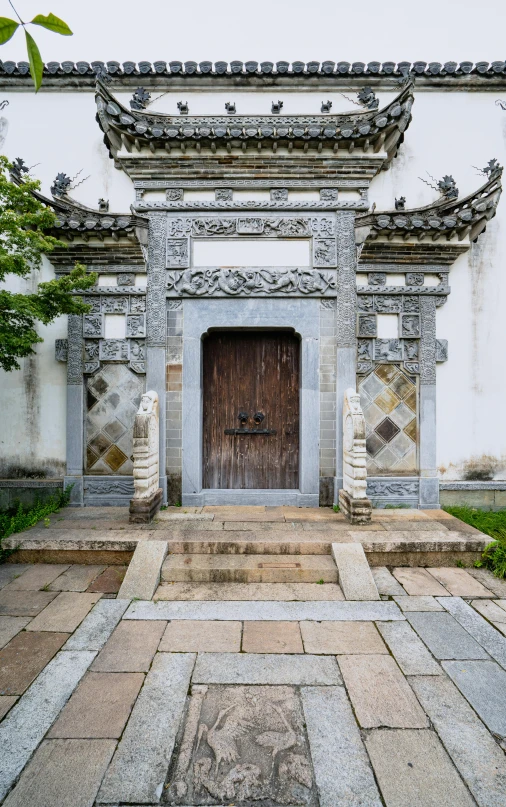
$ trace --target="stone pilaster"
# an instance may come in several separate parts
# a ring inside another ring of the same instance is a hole
[[[420,488],[419,499],[420,507],[428,509],[434,509],[439,507],[439,483],[436,464],[436,300],[431,297],[420,297],[421,330],[420,347],[420,381],[419,410],[420,458]]]
[[[166,448],[166,290],[165,284],[166,264],[166,213],[150,213],[149,218],[149,232],[147,278],[147,338],[146,389],[155,391],[158,396],[159,410],[162,414],[159,424],[160,460],[160,476],[159,483],[163,493],[163,502],[167,503]]]
[[[84,440],[84,389],[83,366],[83,320],[82,315],[68,315],[67,389],[66,448],[66,475],[64,479],[64,487],[73,486],[70,501],[71,506],[82,506],[84,493],[83,486]]]
[[[338,503],[338,492],[343,486],[343,436],[342,432],[344,395],[348,388],[356,389],[356,314],[357,310],[356,277],[357,253],[355,243],[355,214],[351,212],[336,213],[338,266],[337,279],[336,320],[337,332],[337,367],[336,390],[336,476],[334,488],[334,503]]]

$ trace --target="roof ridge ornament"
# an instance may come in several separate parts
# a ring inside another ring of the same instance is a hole
[[[131,109],[136,110],[141,110],[146,109],[149,103],[151,98],[151,94],[145,88],[141,86],[136,89],[130,101],[130,105]]]
[[[439,191],[442,197],[448,200],[457,199],[459,195],[459,190],[452,175],[446,175],[440,180],[436,180],[427,170],[426,172],[434,184],[429,182],[423,178],[419,177],[419,179],[434,190]]]

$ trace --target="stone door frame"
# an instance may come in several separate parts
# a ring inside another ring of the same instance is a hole
[[[183,351],[182,506],[263,504],[319,507],[319,370],[320,300],[307,298],[201,299],[194,300],[185,299],[185,312],[183,328]],[[282,490],[207,490],[202,487],[203,404],[202,361],[202,339],[209,331],[215,329],[292,330],[301,340],[299,488]]]

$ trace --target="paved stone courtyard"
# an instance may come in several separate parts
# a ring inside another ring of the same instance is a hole
[[[506,583],[481,570],[455,566],[372,566],[379,600],[347,600],[337,582],[161,582],[150,601],[117,597],[128,564],[9,563],[0,567],[0,800],[9,807],[82,807],[96,805],[233,805],[237,807],[463,807],[503,807],[506,799]],[[437,520],[399,511],[372,520],[377,532],[391,535],[400,522],[413,540],[425,531],[409,526]],[[203,541],[201,530],[186,534],[175,522],[207,513],[164,513],[148,532],[158,544],[161,525],[171,522],[171,543]],[[302,529],[310,511],[299,511],[300,525],[284,531],[286,536],[340,531],[336,514],[313,512],[314,531]],[[53,516],[51,527],[38,527],[19,537],[22,544],[43,534],[63,532],[57,525],[83,522],[83,510]],[[240,513],[245,532],[256,535],[247,541],[278,541],[279,530],[258,529]]]

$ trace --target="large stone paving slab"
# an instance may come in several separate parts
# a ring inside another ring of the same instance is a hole
[[[410,682],[418,698],[431,720],[443,744],[480,807],[504,807],[506,788],[506,756],[472,709],[451,681],[446,676],[410,678]]]
[[[174,654],[158,653],[154,660],[112,761],[105,776],[97,799],[97,803],[116,804],[123,802],[130,804],[157,804],[160,800],[179,725],[181,721],[195,658],[195,654]]]
[[[17,696],[0,696],[0,722],[16,702],[18,700]]]
[[[417,596],[421,595],[440,596],[449,596],[449,592],[431,575],[425,569],[418,567],[399,567],[392,570],[395,577],[403,587],[408,595]]]
[[[27,631],[56,631],[72,633],[84,619],[93,606],[100,598],[101,594],[86,593],[62,592],[27,626]]]
[[[88,587],[100,573],[104,571],[106,567],[102,565],[81,565],[75,564],[56,578],[49,586],[49,590],[61,591],[82,592],[86,591]]]
[[[147,541],[138,543],[117,596],[122,599],[134,598],[145,599],[151,599],[160,581],[160,571],[167,552],[167,543],[163,541]]]
[[[366,744],[382,794],[388,807],[459,807],[475,807],[475,803],[470,795],[435,733],[430,731],[397,731],[375,730],[366,739]]]
[[[110,566],[106,569],[94,579],[87,589],[90,592],[118,593],[127,570],[127,566]]]
[[[8,584],[8,590],[27,591],[27,590],[34,591],[39,590],[51,584],[55,579],[69,568],[69,565],[49,564],[35,564],[26,569],[21,575]]]
[[[198,621],[182,620],[170,622],[167,626],[159,645],[160,652],[239,652],[241,647],[242,622],[212,621]]]
[[[101,781],[115,748],[115,742],[110,740],[54,740],[43,742],[24,771],[19,782],[4,803],[5,807],[71,807],[90,807],[93,803]]]
[[[371,601],[380,599],[378,591],[362,545],[358,543],[332,543],[332,554],[338,569],[338,582],[343,591],[346,600],[358,601],[365,600]]]
[[[0,593],[0,615],[11,616],[34,617],[38,614],[50,603],[58,596],[58,592],[40,591],[26,591],[10,590],[7,585]]]
[[[395,659],[405,675],[443,675],[441,668],[436,662],[410,625],[406,622],[378,623],[378,628],[382,636],[388,645]]]
[[[11,564],[5,563],[0,566],[0,589],[3,588],[26,571],[30,567],[29,564]]]
[[[488,589],[493,592],[496,597],[506,598],[506,580],[497,578],[492,572],[486,569],[473,569],[469,569],[469,573],[477,580],[481,583]]]
[[[372,567],[371,571],[379,593],[381,595],[387,596],[398,595],[405,595],[405,591],[400,584],[386,567]]]
[[[300,625],[305,653],[318,654],[350,655],[357,654],[387,654],[388,651],[373,622],[301,622]]]
[[[249,621],[244,623],[242,646],[243,651],[247,653],[303,653],[304,651],[298,622]]]
[[[111,599],[100,599],[65,645],[65,650],[101,650],[125,612],[130,602],[129,600]]]
[[[456,568],[441,567],[428,569],[428,572],[450,592],[453,596],[470,597],[493,597],[493,593],[467,572],[464,569]]]
[[[293,621],[309,620],[314,621],[361,621],[404,620],[405,618],[395,603],[383,601],[369,602],[269,602],[243,601],[211,602],[177,602],[160,601],[156,602],[133,602],[124,616],[125,620],[158,620],[191,619],[246,621],[254,620]]]
[[[506,737],[506,672],[496,662],[490,661],[446,661],[442,663],[444,669],[487,726],[491,732],[502,737]]]
[[[58,651],[69,637],[67,633],[34,633],[22,632],[13,638],[0,652],[0,695],[18,695],[22,694]]]
[[[85,676],[64,708],[49,733],[48,738],[92,738],[115,739],[120,737],[144,680],[143,673],[102,673],[88,672]]]
[[[488,655],[485,651],[460,624],[447,613],[413,613],[407,613],[407,619],[430,650],[437,659],[488,659]]]
[[[412,611],[416,612],[433,611],[443,611],[444,609],[442,605],[432,596],[427,595],[415,596],[403,595],[405,596],[394,596],[394,600],[400,607],[403,612],[408,612]]]
[[[0,648],[3,647],[30,622],[30,617],[16,617],[0,616]],[[506,620],[506,612],[503,612],[505,617]]]
[[[474,639],[506,670],[506,639],[471,607],[460,598],[456,597],[439,600],[445,608]]]
[[[290,685],[341,685],[342,681],[335,658],[321,657],[306,655],[260,654],[221,654],[210,653],[198,655],[193,676],[193,683],[212,684]]]
[[[349,702],[343,687],[303,687],[301,693],[315,777],[317,783],[320,807],[381,807],[382,803],[375,782],[371,767]]]
[[[233,804],[240,807],[259,802],[274,807],[285,805],[316,807],[317,802],[312,768],[299,693],[292,687],[210,686],[195,687],[190,698],[178,755],[171,765],[163,801],[170,804],[214,805]]]
[[[144,622],[140,621],[128,622],[123,621],[118,626],[97,657],[92,666],[92,670],[104,672],[147,672],[166,626],[166,622]]]
[[[378,655],[367,655],[365,656],[339,656],[339,665],[352,702],[359,725],[363,728],[389,727],[394,728],[424,728],[428,726],[428,721],[413,692],[395,662],[390,656]]]
[[[95,652],[69,652],[61,651],[50,662],[29,689],[20,699],[0,725],[0,800],[4,797],[11,787],[63,707],[95,656]]]

